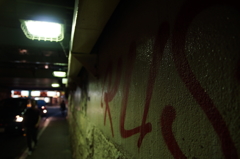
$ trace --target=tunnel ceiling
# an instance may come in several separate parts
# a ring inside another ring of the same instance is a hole
[[[57,82],[61,83],[61,79],[54,78],[52,74],[53,70],[60,70],[67,71],[69,82],[76,78],[83,66],[92,74],[96,77],[96,73],[93,66],[97,56],[91,53],[92,49],[97,41],[104,28],[114,11],[120,0],[80,0],[10,0],[0,0],[0,34],[2,38],[0,38],[0,88],[23,89],[34,89],[51,90],[51,83]],[[53,20],[64,22],[65,27],[65,31],[63,43],[55,42],[49,42],[27,39],[20,27],[20,23],[19,19],[35,19],[42,18],[47,17]],[[67,84],[58,89],[63,89],[70,86]],[[50,67],[46,70],[45,68],[46,63]]]
[[[2,89],[6,88],[15,89],[38,89],[51,90],[51,83],[58,82],[62,80],[52,76],[52,71],[59,70],[68,71],[68,57],[71,33],[74,5],[74,0],[0,0],[0,76],[0,88]],[[46,17],[63,22],[65,26],[65,31],[63,43],[32,40],[26,38],[20,27],[20,23],[19,19],[35,19],[40,17],[40,14],[42,19]],[[47,70],[44,65],[49,65]],[[63,89],[64,85],[58,89]]]

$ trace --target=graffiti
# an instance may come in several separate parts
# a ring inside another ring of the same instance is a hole
[[[172,154],[174,158],[179,159],[185,159],[186,157],[183,153],[179,147],[172,131],[172,125],[176,117],[176,113],[175,109],[171,106],[167,106],[163,109],[162,113],[160,121],[161,121],[162,134],[165,142],[168,148]]]
[[[225,122],[218,110],[209,96],[204,90],[194,74],[191,69],[184,51],[185,49],[185,44],[187,31],[190,24],[196,15],[201,11],[206,8],[218,3],[220,1],[203,1],[193,2],[188,0],[178,15],[174,26],[173,37],[173,46],[172,44],[173,56],[174,62],[178,73],[187,88],[199,105],[204,112],[211,123],[215,131],[218,135],[220,139],[223,153],[226,158],[238,158],[237,152]]]
[[[187,0],[181,9],[176,19],[172,34],[172,51],[174,63],[179,76],[191,94],[205,114],[209,121],[213,127],[221,142],[221,148],[225,158],[238,158],[237,151],[233,142],[226,124],[219,111],[196,77],[191,69],[185,54],[185,48],[186,36],[189,26],[195,17],[203,10],[209,7],[220,4],[233,4],[232,1],[228,1],[222,0],[223,1],[211,0],[195,1]],[[140,133],[137,145],[139,149],[145,136],[152,131],[152,124],[149,122],[146,123],[151,100],[155,81],[165,46],[170,35],[170,27],[168,23],[164,21],[160,26],[153,48],[152,60],[148,77],[146,95],[142,120],[141,125],[131,129],[126,130],[125,127],[126,113],[131,82],[131,77],[134,66],[134,62],[136,57],[136,45],[134,41],[130,46],[128,56],[127,70],[125,72],[123,80],[124,84],[123,91],[123,96],[121,104],[120,123],[120,133],[123,138],[127,138],[133,135]],[[160,121],[163,138],[169,150],[172,154],[174,158],[186,158],[186,157],[181,150],[176,140],[172,131],[172,124],[177,116],[173,106],[166,106],[161,114]],[[109,104],[113,99],[116,94],[122,76],[121,71],[121,62],[118,62],[118,66],[117,68],[118,74],[113,85],[111,80],[112,74],[112,70],[108,68],[107,74],[103,83],[108,82],[107,90],[106,92],[102,92],[104,97],[105,107],[104,123],[106,123],[107,112],[108,114],[111,126],[112,134],[114,136],[111,116]],[[102,108],[104,104],[101,102]],[[107,81],[107,77],[109,77],[108,81]]]
[[[125,138],[129,137],[137,133],[141,133],[138,142],[138,147],[140,147],[142,143],[142,141],[146,134],[152,131],[152,124],[150,123],[146,123],[148,111],[150,106],[150,102],[152,97],[153,90],[159,64],[161,64],[158,62],[162,60],[163,51],[169,37],[169,27],[167,22],[165,23],[164,23],[160,26],[157,38],[155,42],[153,51],[152,62],[150,68],[149,76],[148,80],[148,84],[146,92],[146,96],[144,110],[141,127],[139,126],[133,129],[129,130],[125,130],[124,124],[126,116],[126,111],[128,98],[129,88],[130,88],[131,76],[134,62],[136,54],[136,47],[134,43],[130,46],[129,57],[130,61],[129,59],[128,65],[129,64],[128,68],[130,68],[126,73],[124,83],[127,83],[124,88],[124,96],[122,100],[122,108],[120,118],[120,132],[122,137]]]
[[[113,83],[112,85],[112,63],[109,63],[107,71],[105,75],[104,82],[102,83],[108,83],[107,88],[105,93],[104,90],[104,86],[101,88],[103,88],[102,92],[105,105],[106,104],[105,108],[104,117],[104,126],[106,123],[106,118],[108,113],[111,129],[112,135],[114,138],[114,133],[113,129],[111,113],[109,105],[109,102],[111,102],[116,94],[116,92],[117,92],[121,77],[122,60],[119,58],[117,65],[117,71],[116,69],[117,74],[114,85]],[[103,108],[103,103],[101,100],[101,105]],[[108,78],[108,82],[107,80]]]
[[[132,43],[130,47],[129,54],[128,71],[126,71],[124,82],[125,84],[123,93],[124,95],[122,99],[122,105],[120,121],[120,131],[121,135],[123,138],[127,138],[135,134],[140,133],[140,135],[138,143],[138,147],[140,147],[141,144],[143,139],[146,134],[152,131],[152,125],[149,123],[145,123],[146,121],[148,109],[149,105],[145,106],[144,114],[143,116],[142,125],[132,129],[128,130],[126,130],[124,126],[126,115],[127,104],[128,102],[129,90],[131,82],[131,76],[133,68],[134,61],[136,56],[136,44],[134,43]]]

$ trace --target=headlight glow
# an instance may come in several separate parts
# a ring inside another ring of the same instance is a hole
[[[46,109],[44,110],[43,111],[44,114],[48,112],[47,111]]]
[[[23,117],[22,117],[18,115],[17,114],[15,121],[18,122],[22,122],[23,121]]]

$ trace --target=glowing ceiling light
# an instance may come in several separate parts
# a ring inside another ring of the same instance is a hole
[[[57,87],[61,86],[57,83],[52,83],[51,87],[52,86],[53,87]]]
[[[21,22],[21,27],[26,37],[32,40],[36,40],[53,41],[62,41],[64,37],[64,29],[63,24],[51,22],[38,21],[28,20],[20,20]]]
[[[67,84],[68,79],[66,78],[62,78],[62,82],[63,84]]]
[[[54,71],[53,74],[55,77],[66,77],[66,72],[60,71]]]

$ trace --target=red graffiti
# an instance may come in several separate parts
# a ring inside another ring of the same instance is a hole
[[[152,124],[150,123],[146,123],[148,111],[149,111],[150,103],[152,96],[154,86],[156,77],[160,62],[158,61],[161,61],[164,49],[165,46],[169,37],[169,24],[166,22],[159,27],[159,31],[154,45],[153,51],[152,62],[150,66],[150,70],[148,78],[148,86],[147,86],[145,102],[144,111],[141,125],[135,128],[128,130],[126,130],[124,125],[126,116],[126,111],[127,107],[129,90],[131,82],[131,76],[135,58],[136,54],[136,47],[134,42],[130,47],[129,55],[128,70],[126,73],[124,81],[125,85],[124,90],[124,96],[122,100],[122,105],[120,123],[120,129],[121,135],[124,139],[125,138],[129,137],[137,133],[141,133],[138,142],[138,147],[140,147],[142,143],[142,141],[146,134],[151,132],[152,130]]]
[[[126,115],[127,104],[128,102],[129,90],[131,83],[131,77],[134,64],[134,63],[136,56],[136,46],[135,42],[133,42],[130,47],[129,52],[127,69],[125,74],[123,94],[124,95],[122,99],[121,115],[120,122],[120,132],[122,137],[125,138],[129,137],[139,132],[140,132],[140,127],[137,127],[133,129],[129,130],[125,130],[124,126]]]
[[[187,0],[181,9],[176,19],[173,31],[172,42],[173,58],[178,74],[193,97],[197,102],[208,118],[219,138],[220,138],[222,150],[225,158],[238,158],[238,154],[229,132],[226,124],[220,113],[207,93],[206,93],[194,74],[191,69],[184,51],[185,49],[186,35],[190,24],[197,15],[203,10],[214,5],[223,4],[232,4],[232,1],[218,0],[199,0],[195,1]],[[125,129],[125,121],[126,119],[130,85],[131,85],[131,77],[136,57],[136,45],[133,41],[129,48],[127,67],[123,81],[124,85],[123,90],[123,96],[121,104],[120,125],[120,133],[123,138],[127,138],[138,133],[140,133],[137,146],[140,147],[145,136],[152,131],[152,123],[147,122],[147,118],[157,73],[164,49],[170,34],[170,28],[168,23],[164,22],[159,28],[156,40],[153,47],[153,54],[148,79],[144,109],[141,125],[128,130]],[[178,145],[176,140],[172,131],[172,124],[176,117],[175,109],[171,106],[166,106],[163,110],[160,120],[161,120],[161,127],[164,140],[173,157],[182,159],[186,158]],[[104,125],[106,122],[106,117],[108,113],[111,126],[112,136],[114,136],[110,109],[109,104],[113,99],[117,92],[121,77],[121,59],[118,63],[117,73],[114,85],[111,80],[112,76],[112,65],[109,66],[103,83],[106,83],[108,77],[108,82],[107,91],[103,94],[106,105],[104,119]],[[103,108],[102,101],[101,104]]]
[[[202,109],[211,123],[214,129],[218,135],[220,139],[223,153],[226,158],[238,158],[237,151],[231,138],[226,124],[224,120],[218,110],[209,96],[204,90],[194,74],[191,69],[184,51],[185,47],[186,36],[188,28],[194,17],[201,11],[213,5],[221,4],[225,3],[229,3],[229,1],[212,0],[212,1],[207,0],[203,0],[195,1],[188,0],[182,8],[177,17],[176,22],[174,26],[173,39],[173,43],[172,47],[173,51],[173,57],[176,68],[180,77],[190,92]]]
[[[111,102],[115,96],[117,92],[121,77],[122,60],[120,59],[119,59],[117,64],[116,77],[115,82],[116,83],[112,84],[112,65],[113,64],[109,63],[106,74],[105,73],[104,84],[107,82],[107,77],[109,77],[108,80],[107,91],[103,93],[102,91],[104,101],[106,105],[105,109],[104,118],[104,126],[106,123],[106,118],[108,113],[111,128],[112,136],[114,136],[114,132],[113,129],[111,113],[109,105],[109,102]],[[103,103],[101,100],[101,105],[103,108]],[[104,90],[104,85],[103,88]]]
[[[172,125],[176,117],[176,113],[174,108],[171,106],[166,106],[163,110],[160,121],[161,121],[162,134],[165,142],[166,143],[168,148],[172,154],[174,158],[179,159],[185,159],[187,158],[183,153],[179,147],[177,143],[173,133],[172,130]]]

